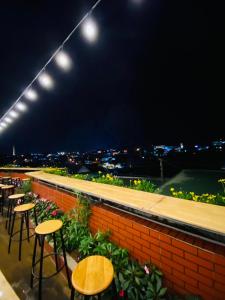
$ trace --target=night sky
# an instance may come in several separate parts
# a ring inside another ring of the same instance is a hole
[[[0,136],[0,152],[10,153],[14,144],[18,153],[27,152],[83,151],[101,148],[131,146],[140,145],[186,143],[206,142],[223,137],[225,132],[224,109],[224,36],[223,11],[216,1],[120,0],[103,0],[93,15],[99,26],[99,38],[95,44],[88,43],[78,30],[64,49],[73,58],[74,66],[71,72],[65,73],[58,69],[53,62],[47,70],[55,79],[55,88],[51,91],[46,91],[36,85],[39,98],[37,102],[29,104],[29,109]],[[38,72],[66,36],[95,1],[73,0],[61,1],[40,0],[28,1],[3,1],[0,10],[0,33],[1,37],[0,58],[1,73],[0,80],[0,115],[4,113]]]

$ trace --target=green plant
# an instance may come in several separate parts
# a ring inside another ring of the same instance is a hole
[[[167,291],[167,288],[163,287],[162,284],[162,272],[161,272],[153,265],[145,265],[144,269],[146,274],[145,278],[146,290],[146,299],[153,300],[155,300],[162,299],[165,295]]]
[[[63,176],[67,176],[69,175],[68,173],[68,169],[66,168],[49,168],[42,170],[46,173],[57,175]]]
[[[137,180],[133,180],[133,182],[131,179],[130,184],[130,188],[142,191],[154,193],[156,190],[156,185],[154,184],[150,181],[144,179],[140,180],[141,179]]]
[[[91,214],[90,203],[89,197],[78,194],[78,200],[77,207],[74,209],[69,213],[70,217],[70,218],[74,218],[80,223],[84,226],[88,226],[89,218]]]
[[[126,268],[123,272],[118,272],[118,273],[115,279],[115,282],[117,290],[120,294],[120,295],[124,293],[129,300],[146,299],[145,296],[145,289],[143,285],[143,280],[145,275],[144,271],[138,263],[134,261],[130,260],[129,263]]]
[[[191,200],[193,201],[206,203],[218,205],[225,206],[225,195],[221,194],[217,194],[215,195],[206,193],[204,194],[198,195],[193,192],[177,191],[172,187],[173,188],[170,188],[171,195],[176,198],[184,199],[187,200]]]
[[[124,186],[124,183],[122,179],[118,178],[118,177],[111,174],[106,174],[106,175],[99,173],[99,176],[97,177],[92,178],[93,183],[94,182],[107,184],[119,186]]]

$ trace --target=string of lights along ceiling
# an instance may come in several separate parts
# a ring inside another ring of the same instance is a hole
[[[61,44],[34,78],[23,91],[17,99],[0,119],[0,133],[4,132],[20,115],[21,113],[27,111],[28,107],[27,103],[36,101],[38,98],[38,94],[36,90],[32,87],[35,82],[38,82],[41,87],[47,90],[51,90],[54,86],[54,79],[50,76],[46,70],[48,66],[51,62],[55,62],[58,67],[64,71],[69,71],[72,66],[72,61],[69,55],[65,52],[64,47],[73,34],[81,27],[82,35],[91,43],[95,42],[98,36],[98,28],[97,24],[92,16],[93,11],[95,10],[102,0],[98,0],[91,8],[83,17],[79,22],[73,29]]]

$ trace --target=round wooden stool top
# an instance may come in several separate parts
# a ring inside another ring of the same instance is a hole
[[[24,194],[12,194],[14,195],[10,195],[8,198],[12,200],[17,200],[22,198],[26,195]]]
[[[100,293],[107,289],[110,285],[113,279],[114,273],[113,265],[110,260],[103,256],[95,255],[97,256],[90,256],[84,259],[78,263],[74,270],[72,274],[72,284],[76,291],[84,295],[95,295]]]
[[[15,188],[14,187],[14,185],[5,185],[0,188],[4,190]]]
[[[44,235],[53,233],[59,230],[63,225],[62,221],[60,220],[49,220],[40,224],[35,228],[35,232],[40,235]]]
[[[14,212],[20,212],[20,213],[28,211],[34,208],[35,206],[36,205],[32,203],[29,203],[25,204],[19,205],[14,208]]]
[[[25,178],[21,180],[25,182],[27,181],[30,181],[32,179],[28,178]]]

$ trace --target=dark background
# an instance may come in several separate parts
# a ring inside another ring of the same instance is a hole
[[[224,35],[225,31],[222,1],[180,1],[140,0],[138,4],[133,0],[103,0],[93,14],[99,26],[99,38],[95,44],[89,44],[78,31],[64,48],[71,56],[74,62],[73,71],[64,74],[52,63],[48,70],[54,78],[56,84],[53,91],[47,92],[38,87],[39,101],[30,104],[28,112],[22,114],[0,137],[0,152],[8,153],[12,151],[12,144],[16,146],[17,152],[41,152],[87,150],[102,148],[140,145],[147,146],[160,143],[173,144],[182,142],[187,143],[204,143],[224,137],[225,128],[224,115]],[[1,3],[0,12],[0,64],[1,68],[0,83],[0,115],[4,113],[38,72],[57,47],[95,1],[52,1],[48,0],[30,1],[9,1]]]

